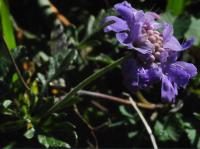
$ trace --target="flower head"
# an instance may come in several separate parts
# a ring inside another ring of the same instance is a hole
[[[154,20],[159,19],[159,15],[155,13],[151,12],[145,13],[141,10],[137,10],[133,8],[132,7],[128,2],[124,1],[124,2],[116,4],[114,8],[120,16],[120,17],[113,16],[109,16],[105,18],[104,22],[113,21],[115,22],[104,29],[105,33],[106,32],[112,31],[116,33],[116,37],[119,42],[123,45],[127,46],[129,49],[133,49],[138,51],[144,54],[147,53],[151,53],[152,49],[154,48],[152,43],[148,40],[148,30],[156,29],[157,25],[156,21]]]
[[[181,51],[188,49],[193,43],[194,39],[192,38],[182,44],[180,44],[176,37],[173,34],[173,26],[165,22],[157,22],[160,18],[159,15],[153,12],[144,12],[141,10],[137,10],[131,6],[128,2],[124,1],[124,2],[116,4],[114,7],[115,11],[119,14],[119,17],[113,16],[109,16],[104,19],[104,22],[113,21],[115,22],[105,27],[104,31],[107,32],[111,31],[116,33],[116,37],[119,43],[136,52],[136,56],[128,60],[123,64],[122,69],[123,74],[124,78],[124,84],[129,90],[133,92],[139,89],[143,89],[147,88],[151,86],[157,82],[162,82],[161,93],[162,98],[167,101],[174,101],[176,96],[178,93],[178,88],[182,87],[185,88],[190,78],[194,77],[197,73],[196,67],[192,64],[181,61],[177,61]]]

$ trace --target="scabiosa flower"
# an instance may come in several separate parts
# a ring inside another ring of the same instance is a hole
[[[194,77],[197,73],[196,67],[192,64],[181,61],[177,61],[181,51],[188,49],[194,41],[193,37],[181,45],[173,34],[173,26],[164,22],[158,23],[159,15],[153,12],[146,12],[146,13],[141,10],[137,10],[133,8],[128,2],[124,1],[124,2],[116,4],[113,8],[119,13],[120,17],[113,16],[109,16],[104,19],[104,22],[114,21],[114,23],[105,27],[104,31],[107,32],[112,31],[116,33],[116,38],[120,43],[136,53],[134,58],[130,58],[127,62],[123,64],[122,68],[122,72],[124,77],[124,83],[127,88],[132,92],[133,92],[139,89],[144,89],[148,88],[157,82],[162,82],[161,93],[162,98],[166,101],[173,102],[178,94],[178,88],[182,87],[185,88],[190,78]]]
[[[106,32],[112,31],[116,33],[116,37],[119,42],[123,45],[127,46],[129,49],[133,49],[139,51],[139,52],[144,54],[146,53],[150,53],[154,47],[152,43],[148,40],[148,35],[150,34],[154,34],[153,29],[157,29],[157,23],[153,20],[158,19],[159,19],[159,15],[155,14],[157,13],[149,12],[145,13],[141,10],[137,10],[131,7],[131,5],[127,2],[125,1],[123,2],[115,5],[114,8],[121,17],[121,18],[114,16],[109,16],[105,18],[104,22],[113,21],[115,22],[104,29],[105,33]]]

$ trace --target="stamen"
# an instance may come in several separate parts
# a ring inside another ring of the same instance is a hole
[[[158,51],[160,47],[161,46],[157,43],[155,43],[154,46],[155,46],[155,50]]]
[[[166,50],[163,48],[159,48],[158,52],[159,51],[160,52],[164,52]]]
[[[153,35],[154,33],[154,31],[152,30],[147,30],[147,32],[149,35]]]
[[[155,35],[154,37],[153,35],[148,38],[150,42],[151,41],[153,43],[157,42],[156,41]]]
[[[155,55],[156,59],[159,59],[160,55],[160,52],[157,51],[156,53],[155,51]]]
[[[152,54],[150,57],[150,61],[153,62],[155,61],[155,58]]]

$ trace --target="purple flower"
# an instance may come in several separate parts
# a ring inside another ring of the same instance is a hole
[[[151,30],[156,28],[158,23],[155,22],[155,19],[159,19],[159,17],[156,13],[150,12],[145,13],[141,10],[137,10],[133,8],[132,7],[128,2],[125,1],[123,2],[115,5],[114,8],[118,13],[121,17],[121,18],[114,16],[109,16],[104,19],[104,22],[113,21],[114,21],[114,23],[110,25],[109,25],[103,30],[106,32],[112,31],[116,33],[116,37],[119,42],[123,45],[127,46],[129,49],[133,49],[138,51],[143,54],[147,53],[151,53],[151,52],[154,47],[152,43],[148,40],[148,30]]]
[[[193,77],[197,74],[197,70],[195,66],[192,64],[181,61],[176,61],[178,62],[171,63],[167,65],[163,69],[162,83],[161,94],[162,98],[168,101],[173,102],[175,99],[175,97],[178,93],[177,89],[181,87],[185,88],[188,83],[189,79]]]
[[[122,71],[124,78],[124,83],[127,88],[131,91],[133,92],[139,89],[145,89],[152,85],[153,84],[160,81],[158,80],[161,80],[162,74],[162,69],[155,63],[150,66],[146,66],[146,67],[138,61],[134,59],[129,59],[124,63],[122,67]]]
[[[173,27],[172,25],[167,23],[163,23],[162,26],[163,30],[162,34],[163,40],[163,48],[165,49],[169,49],[173,51],[182,51],[187,49],[192,46],[193,42],[194,42],[194,38],[192,38],[187,41],[181,45],[175,36],[173,36]]]
[[[190,78],[194,77],[197,73],[197,71],[196,67],[192,64],[185,62],[181,61],[177,61],[178,55],[178,53],[173,51],[169,51],[167,56],[164,56],[167,58],[162,61],[161,59],[161,65],[160,65],[162,69],[162,78],[161,76],[162,82],[161,95],[164,100],[172,102],[175,101],[175,98],[178,93],[177,89],[181,87],[185,88],[188,83]]]
[[[197,68],[192,64],[181,61],[177,61],[181,51],[188,49],[193,44],[194,40],[193,37],[181,45],[173,33],[173,26],[169,24],[164,22],[158,23],[159,15],[153,12],[146,12],[146,13],[141,10],[137,10],[131,6],[128,2],[124,1],[124,2],[116,4],[113,8],[116,10],[120,17],[113,16],[109,16],[104,19],[104,22],[114,21],[114,23],[105,27],[104,31],[107,32],[112,31],[116,33],[116,37],[118,41],[129,49],[136,53],[134,58],[131,58],[124,63],[122,67],[122,71],[124,78],[124,83],[127,88],[132,92],[133,92],[139,89],[145,89],[150,87],[154,84],[158,82],[162,82],[161,93],[162,99],[166,100],[164,101],[174,102],[177,94],[178,96],[178,89],[181,87],[185,88],[191,78],[197,74]]]
[[[188,83],[189,80],[197,74],[197,70],[195,66],[192,64],[181,61],[174,61],[170,60],[173,58],[169,57],[167,58],[169,58],[166,62],[162,63],[153,63],[150,65],[145,65],[143,64],[139,61],[134,59],[130,59],[125,62],[122,67],[122,71],[124,78],[124,85],[132,92],[134,92],[139,89],[144,89],[148,88],[154,84],[160,82],[161,80],[162,84],[161,91],[161,96],[163,100],[170,102],[174,102],[175,100],[176,95],[178,95],[178,88],[182,87],[185,88]]]

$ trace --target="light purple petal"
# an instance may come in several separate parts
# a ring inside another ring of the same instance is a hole
[[[174,102],[175,98],[175,97],[178,93],[177,91],[177,87],[176,85],[172,85],[171,81],[169,80],[167,76],[163,75],[162,80],[161,95],[162,99],[165,101],[170,102]]]
[[[145,23],[149,29],[158,29],[162,27],[160,24],[161,23],[159,23],[154,20],[159,19],[160,19],[160,16],[157,14],[153,12],[147,12],[143,15],[146,15],[144,16],[145,20]]]
[[[138,22],[144,22],[145,20],[145,15],[143,11],[141,10],[139,11],[138,11],[135,13],[134,18],[135,20],[133,21]]]
[[[132,48],[140,53],[144,54],[148,54],[152,53],[153,45],[151,43],[143,42],[145,43],[141,43],[138,45],[136,46],[138,47],[134,46]]]
[[[144,89],[147,88],[150,84],[149,85],[150,81],[149,78],[150,80],[148,73],[148,69],[141,68],[138,70],[139,80],[139,87],[140,89]]]
[[[160,57],[159,59],[161,63],[163,63],[167,62],[169,54],[167,51],[163,51],[165,52],[161,52]]]
[[[187,85],[190,78],[190,74],[185,71],[184,65],[183,67],[180,63],[174,63],[170,64],[166,69],[166,72],[171,81],[175,82],[178,86],[182,87],[186,87],[186,85]]]
[[[107,26],[107,27],[104,28],[104,32],[115,31],[113,32],[118,32],[125,31],[129,30],[127,23],[123,20],[115,16],[109,16],[105,18],[104,21],[105,23],[110,21],[114,21],[116,22],[112,24]]]
[[[129,40],[133,42],[137,42],[141,40],[142,36],[142,28],[143,24],[139,22],[138,23],[132,24],[130,27],[130,39]]]
[[[163,27],[164,28],[162,34],[164,42],[166,42],[170,39],[173,34],[173,26],[171,24],[165,23],[164,22]]]
[[[184,50],[185,50],[191,47],[193,44],[195,40],[194,37],[191,37],[191,38],[187,40],[187,41],[182,44],[181,45],[183,49]]]
[[[159,59],[161,63],[167,63],[165,62],[169,63],[173,63],[176,62],[180,54],[179,52],[168,50],[167,49],[163,52],[161,52],[160,57],[160,59]]]
[[[160,16],[154,12],[146,12],[145,15],[145,20],[150,23],[154,21],[156,20],[154,19],[160,19]]]
[[[128,33],[116,33],[116,37],[119,42],[123,45],[125,45],[124,42],[128,37]]]
[[[129,43],[124,42],[126,41],[128,37],[128,33],[116,33],[116,37],[117,39],[120,43],[121,44],[125,46],[129,49],[134,49],[134,48],[131,42]]]
[[[172,51],[168,51],[169,54],[168,59],[168,63],[172,63],[176,62],[179,56],[180,56],[180,52]]]
[[[126,20],[129,22],[130,21],[131,21],[135,11],[137,11],[133,8],[132,8],[131,4],[127,3],[129,2],[124,1],[124,2],[116,4],[114,6],[115,9],[119,14],[120,15]]]
[[[149,79],[151,83],[153,83],[157,82],[161,80],[163,74],[161,68],[156,64],[155,64],[152,66],[151,67],[148,71]]]
[[[165,49],[169,49],[175,51],[182,51],[183,49],[179,42],[176,38],[177,37],[171,36],[172,37],[168,38],[168,40],[164,42],[163,48],[164,46]]]
[[[119,41],[123,43],[124,46],[125,44],[128,48],[129,49],[133,49],[141,53],[145,54],[147,53],[151,53],[151,51],[153,47],[153,45],[149,42],[143,42],[146,40],[142,38],[146,38],[147,37],[143,37],[142,32],[142,23],[137,23],[132,25],[130,31],[131,29],[131,32],[129,36],[125,39],[125,34],[121,34],[117,35],[119,39]],[[124,39],[126,40],[123,40]]]
[[[182,61],[177,61],[176,64],[177,65],[180,67],[186,72],[190,75],[190,78],[196,76],[197,74],[197,69],[193,64]]]

